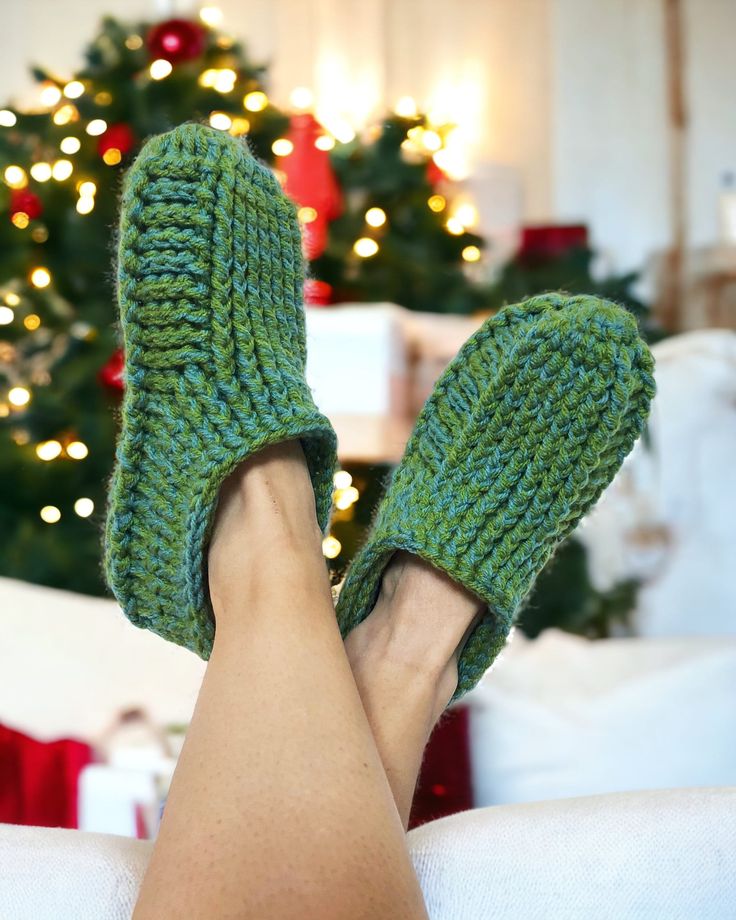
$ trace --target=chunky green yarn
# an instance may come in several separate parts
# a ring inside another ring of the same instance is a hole
[[[300,438],[313,481],[319,523],[325,529],[330,514],[336,438],[328,420],[317,411],[304,378],[306,350],[302,290],[304,277],[299,228],[294,209],[269,170],[255,160],[243,142],[198,124],[187,124],[149,141],[126,176],[123,190],[118,255],[118,290],[126,359],[122,427],[110,491],[105,540],[105,564],[108,581],[124,612],[135,623],[207,657],[213,644],[214,626],[205,571],[205,551],[221,482],[241,461],[268,444]]]
[[[377,597],[383,572],[393,553],[402,549],[425,559],[485,601],[488,608],[461,651],[456,699],[476,685],[501,649],[523,601],[557,544],[568,535],[610,482],[642,430],[654,391],[652,358],[630,314],[611,303],[585,296],[544,295],[502,310],[471,337],[438,382],[420,417],[379,511],[371,535],[351,565],[336,607],[343,636],[369,615]]]

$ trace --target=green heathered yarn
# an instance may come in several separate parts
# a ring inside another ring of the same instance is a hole
[[[205,551],[221,482],[243,460],[268,444],[300,438],[313,481],[319,524],[325,529],[330,515],[336,440],[330,423],[316,408],[304,378],[306,351],[302,290],[304,277],[300,233],[295,211],[270,171],[254,159],[243,142],[208,127],[188,123],[149,141],[127,174],[123,190],[119,240],[118,289],[126,359],[122,427],[111,486],[105,540],[105,565],[108,582],[125,613],[135,623],[208,658],[214,630],[205,569]]]
[[[550,294],[502,310],[471,337],[437,383],[418,420],[404,456],[396,470],[368,540],[351,565],[336,607],[344,637],[370,613],[377,596],[383,571],[395,550],[405,550],[423,558],[487,602],[485,616],[469,637],[459,660],[458,698],[476,685],[502,648],[523,601],[557,544],[568,535],[610,482],[643,429],[654,390],[652,358],[629,312],[595,297]]]

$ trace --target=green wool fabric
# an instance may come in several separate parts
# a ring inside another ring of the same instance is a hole
[[[124,612],[135,623],[208,658],[215,629],[205,571],[205,553],[220,485],[241,461],[268,444],[300,438],[312,478],[320,526],[327,527],[331,505],[336,439],[329,421],[316,409],[304,377],[306,353],[302,292],[304,277],[299,226],[294,209],[270,171],[254,159],[243,142],[208,127],[188,123],[147,142],[125,179],[122,200],[118,261],[118,289],[125,354],[125,388],[120,435],[110,493],[105,538],[105,565],[108,581]]]
[[[396,470],[368,540],[351,565],[338,600],[337,615],[345,636],[373,610],[384,569],[395,551],[404,550],[421,557],[481,598],[488,607],[461,651],[456,699],[476,685],[502,648],[526,594],[559,542],[568,535],[610,482],[643,429],[654,390],[653,360],[631,315],[618,306],[593,297],[552,294],[503,309],[471,337],[442,376],[419,417],[404,456]]]

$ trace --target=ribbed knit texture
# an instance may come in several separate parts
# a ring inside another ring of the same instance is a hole
[[[630,314],[611,303],[585,296],[552,295],[541,296],[502,310],[471,337],[438,382],[420,417],[379,511],[369,540],[353,561],[338,599],[337,612],[343,636],[362,621],[375,604],[383,572],[394,551],[405,550],[425,559],[484,600],[488,609],[461,652],[457,698],[475,686],[501,649],[523,601],[557,544],[569,534],[609,483],[642,431],[654,391],[653,360]]]
[[[205,554],[220,484],[240,462],[267,444],[301,438],[313,482],[319,523],[325,529],[330,514],[336,438],[328,420],[317,411],[304,378],[306,350],[302,290],[304,278],[300,234],[295,211],[269,170],[254,159],[243,142],[208,127],[188,123],[149,141],[127,174],[123,190],[119,240],[118,289],[126,360],[122,426],[110,492],[105,541],[105,565],[108,582],[129,619],[208,658],[215,632],[205,573]]]

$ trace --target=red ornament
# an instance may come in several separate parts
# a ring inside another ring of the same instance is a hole
[[[125,123],[117,123],[109,126],[103,134],[99,137],[97,145],[98,152],[100,156],[104,155],[109,149],[117,149],[124,155],[130,152],[133,148],[136,142],[135,136],[129,125]]]
[[[329,283],[317,279],[307,278],[304,284],[304,301],[306,305],[317,307],[327,306],[332,302],[333,288]]]
[[[342,213],[342,196],[333,170],[328,152],[317,147],[315,141],[325,132],[310,112],[291,116],[288,137],[292,145],[291,153],[279,158],[278,167],[285,174],[284,191],[304,211],[309,212],[302,218],[304,247],[307,258],[311,260],[320,256],[326,247],[328,223]]]
[[[31,220],[39,217],[43,211],[43,206],[39,197],[34,193],[27,189],[12,189],[10,197],[10,203],[9,210],[11,216],[21,212],[26,214]]]
[[[122,349],[116,349],[105,364],[100,369],[98,373],[98,379],[103,385],[116,392],[122,392],[124,389],[124,357]]]
[[[198,23],[193,21],[180,19],[171,19],[154,26],[148,34],[146,42],[149,53],[152,59],[164,59],[173,64],[197,58],[203,53],[206,43],[206,30]]]
[[[426,169],[426,176],[429,183],[433,188],[443,181],[447,178],[445,174],[432,158],[428,161]]]

